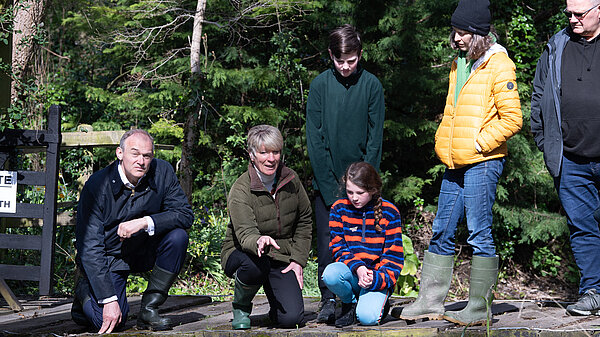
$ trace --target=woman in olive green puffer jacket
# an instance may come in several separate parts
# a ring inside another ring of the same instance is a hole
[[[278,129],[267,125],[260,125],[252,128],[248,135],[248,150],[251,161],[247,171],[238,178],[232,187],[228,197],[228,205],[230,220],[221,253],[221,264],[227,276],[235,278],[232,325],[234,329],[250,329],[249,317],[252,307],[252,299],[262,285],[271,307],[269,314],[274,324],[280,327],[293,328],[303,323],[304,309],[302,296],[303,278],[303,268],[306,264],[311,244],[312,222],[312,213],[309,199],[296,173],[280,162],[283,139]]]

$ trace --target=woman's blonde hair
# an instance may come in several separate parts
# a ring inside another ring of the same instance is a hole
[[[488,49],[495,43],[498,38],[498,36],[493,26],[490,26],[490,34],[484,36],[474,33],[468,32],[473,35],[467,51],[467,60],[476,60],[483,56]],[[453,29],[449,36],[449,40],[450,44],[453,49],[458,50],[459,48],[454,39],[456,31]]]
[[[277,128],[270,125],[258,125],[251,128],[248,133],[247,138],[248,153],[255,154],[263,145],[266,150],[277,151],[282,150],[283,146],[283,138],[280,132]]]

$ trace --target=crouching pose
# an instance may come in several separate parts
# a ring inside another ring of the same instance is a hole
[[[75,289],[75,297],[72,308],[72,318],[76,323],[95,327],[99,333],[109,333],[125,324],[129,310],[126,294],[127,277],[132,272],[151,271],[147,288],[142,297],[140,311],[137,318],[137,326],[141,329],[166,330],[171,328],[170,318],[159,316],[158,308],[167,298],[169,290],[184,263],[188,242],[187,230],[193,224],[193,213],[171,165],[163,160],[153,158],[153,138],[145,130],[131,130],[124,134],[116,151],[117,160],[107,167],[93,174],[83,188],[78,205],[76,230],[77,264],[83,274]]]
[[[498,259],[492,234],[492,207],[495,201],[497,183],[502,173],[507,152],[507,140],[520,130],[523,122],[516,82],[515,65],[509,58],[505,49],[496,42],[497,35],[490,33],[490,21],[489,0],[461,0],[451,19],[453,29],[450,40],[452,47],[459,50],[459,55],[452,64],[449,88],[443,118],[435,136],[435,148],[437,156],[447,166],[442,181],[436,217],[433,223],[433,235],[424,259],[420,283],[420,292],[416,301],[402,310],[400,318],[412,320],[420,318],[439,319],[443,318],[462,325],[483,324],[487,319],[487,311],[493,299],[492,292],[498,275]],[[451,283],[454,259],[454,236],[458,225],[465,216],[469,233],[467,241],[473,248],[468,305],[464,310],[445,312],[444,301]]]
[[[399,212],[393,204],[381,198],[382,181],[373,166],[365,162],[356,162],[349,166],[342,180],[345,185],[347,197],[334,203],[330,212],[330,249],[335,262],[326,267],[322,276],[325,284],[342,302],[341,315],[336,318],[335,325],[341,327],[354,324],[357,318],[362,325],[376,325],[386,315],[389,308],[388,299],[394,289],[403,266],[404,258],[403,253],[401,220]]]
[[[270,306],[269,317],[274,324],[283,328],[293,328],[303,323],[304,307],[302,295],[303,281],[303,268],[306,264],[311,244],[312,223],[310,202],[297,174],[281,162],[283,139],[278,129],[268,125],[260,125],[251,128],[248,134],[248,151],[250,159],[248,170],[239,177],[233,185],[228,197],[228,207],[231,220],[227,230],[221,253],[222,259],[221,263],[226,275],[235,279],[232,329],[249,329],[251,322],[249,316],[252,309],[252,300],[262,285]]]

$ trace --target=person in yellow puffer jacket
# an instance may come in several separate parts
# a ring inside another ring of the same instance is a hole
[[[450,42],[452,48],[458,50],[458,56],[451,65],[449,88],[443,118],[435,136],[435,150],[438,157],[447,167],[444,174],[438,201],[438,209],[433,225],[433,235],[424,259],[420,283],[420,291],[417,300],[402,310],[401,318],[411,320],[422,318],[437,319],[442,318],[461,325],[477,325],[488,321],[488,315],[498,271],[498,259],[492,234],[492,209],[495,199],[497,183],[502,172],[507,151],[507,140],[522,128],[522,116],[516,82],[515,66],[508,56],[506,49],[496,42],[497,37],[490,24],[489,0],[461,0],[452,16]],[[454,238],[457,226],[465,216],[469,233],[467,241],[473,249],[468,305],[462,310],[445,312],[443,303],[449,289],[452,277],[455,247]]]

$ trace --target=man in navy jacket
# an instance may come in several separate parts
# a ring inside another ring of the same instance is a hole
[[[567,312],[573,315],[600,315],[600,229],[593,213],[600,208],[600,142],[597,134],[600,127],[600,51],[600,0],[566,0],[566,7],[563,12],[569,21],[569,26],[559,32],[551,38],[538,62],[534,79],[531,106],[531,129],[538,148],[543,152],[545,162],[549,172],[554,179],[559,198],[567,216],[572,251],[577,265],[581,273],[579,288],[580,299],[566,308]]]
[[[153,157],[154,151],[153,138],[145,130],[131,130],[124,134],[116,151],[118,160],[92,175],[83,188],[78,205],[76,233],[77,264],[84,275],[76,286],[72,314],[74,321],[80,325],[94,325],[100,333],[108,333],[125,324],[129,308],[126,297],[126,281],[130,272],[142,272],[151,270],[147,288],[143,295],[137,326],[142,329],[165,330],[170,328],[170,319],[158,315],[158,308],[167,298],[169,289],[177,276],[185,259],[188,242],[187,228],[193,224],[193,213],[171,165],[167,162]]]

